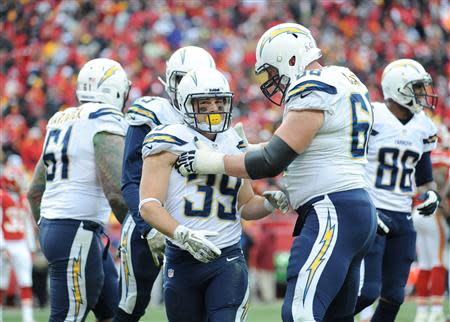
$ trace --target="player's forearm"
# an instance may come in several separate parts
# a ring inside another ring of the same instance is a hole
[[[241,217],[246,220],[255,220],[260,219],[265,217],[271,213],[264,206],[265,197],[254,195],[243,207],[241,214]]]
[[[44,193],[46,185],[46,177],[45,166],[43,162],[42,157],[36,166],[32,181],[29,189],[27,195],[32,213],[36,221],[38,221],[40,217],[40,209],[42,197]]]
[[[435,182],[433,181],[426,183],[418,187],[416,193],[418,194],[422,194],[429,190],[436,190],[437,187]]]
[[[244,158],[245,154],[241,154],[239,155],[226,155],[224,158],[224,162],[225,170],[226,174],[230,176],[248,179],[250,178],[247,172],[245,165]]]
[[[156,202],[148,202],[143,205],[140,211],[141,217],[149,224],[163,234],[173,239],[174,232],[179,223],[167,212],[168,211]]]

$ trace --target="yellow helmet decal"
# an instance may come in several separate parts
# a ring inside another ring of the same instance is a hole
[[[100,87],[103,82],[110,77],[117,71],[121,69],[117,66],[112,66],[106,71],[100,80],[97,86],[97,88]]]
[[[278,29],[277,29],[273,31],[268,35],[266,36],[261,45],[260,50],[260,55],[262,54],[262,50],[266,43],[271,40],[275,38],[277,36],[284,33],[290,33],[301,34],[309,37],[309,35],[310,35],[308,31],[297,27],[286,27]]]

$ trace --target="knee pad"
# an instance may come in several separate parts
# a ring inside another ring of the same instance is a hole
[[[423,269],[419,270],[419,271],[415,285],[416,291],[416,295],[420,297],[425,297],[429,296],[429,287],[428,287],[431,270],[421,270]]]
[[[446,285],[445,285],[447,273],[446,269],[444,267],[440,266],[441,267],[434,267],[431,271],[431,280],[430,295],[433,296],[443,296],[445,292]]]
[[[375,312],[371,320],[371,322],[394,322],[400,308],[401,303],[397,303],[389,302],[383,299],[380,299],[380,300],[377,307]]]

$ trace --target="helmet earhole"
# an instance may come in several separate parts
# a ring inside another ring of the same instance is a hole
[[[120,98],[120,94],[118,92],[116,95],[116,98]]]
[[[294,56],[292,56],[289,61],[289,65],[292,66],[294,66],[296,62],[296,57]]]

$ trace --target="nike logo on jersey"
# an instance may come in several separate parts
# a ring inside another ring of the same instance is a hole
[[[406,218],[407,220],[411,220],[412,219],[412,215],[407,215]]]
[[[306,97],[312,93],[312,91],[304,93],[302,93],[300,95],[301,98],[305,98]]]
[[[240,257],[238,256],[230,258],[226,257],[228,258],[226,258],[227,262],[230,262]]]

